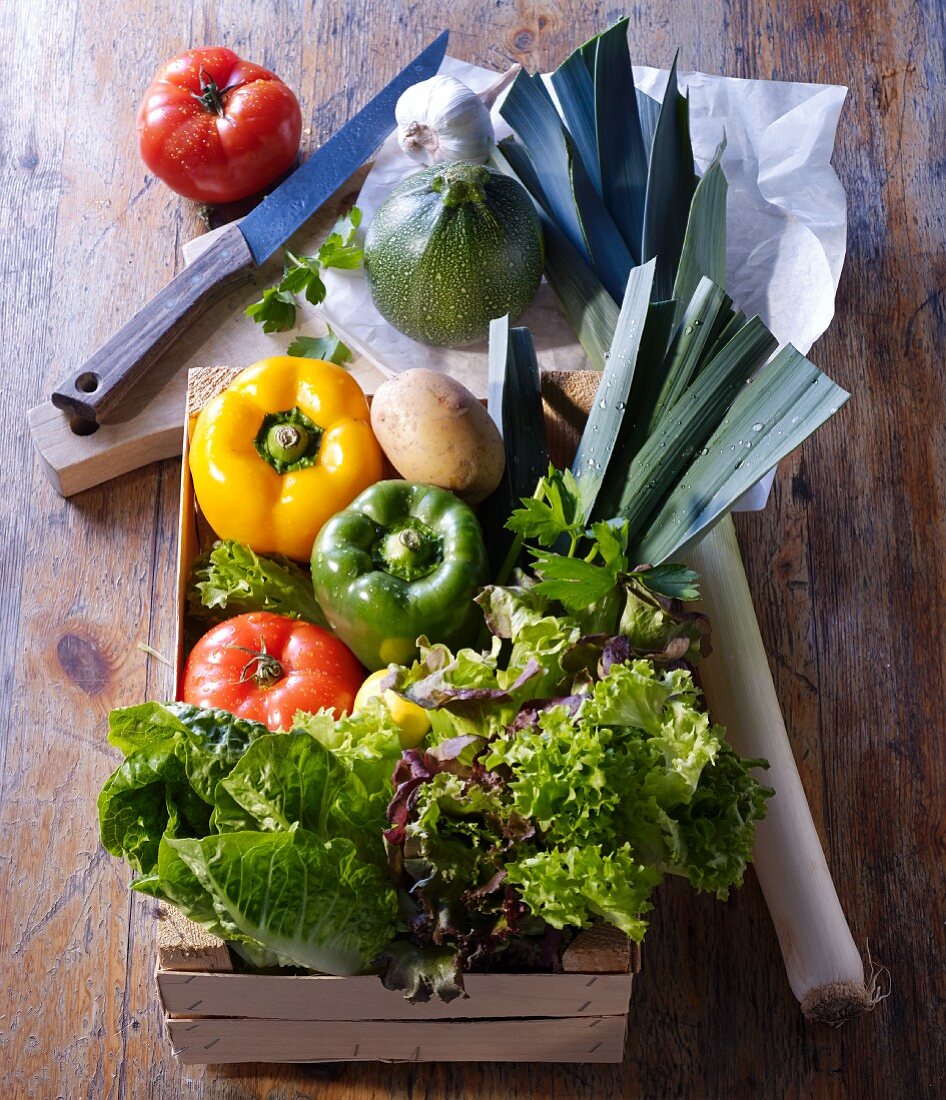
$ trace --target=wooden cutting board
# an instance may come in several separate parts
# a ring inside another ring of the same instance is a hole
[[[46,476],[63,496],[69,496],[152,462],[181,455],[188,369],[222,364],[247,365],[273,354],[284,354],[294,335],[322,335],[326,328],[314,307],[303,302],[299,310],[300,326],[288,333],[265,334],[242,311],[282,275],[282,252],[255,272],[253,278],[217,302],[174,344],[115,413],[115,418],[88,433],[88,425],[54,407],[48,399],[28,411],[28,424]],[[286,245],[296,253],[313,254],[339,217],[353,204],[370,166],[359,169]],[[384,378],[369,362],[355,359],[351,372],[369,394]],[[191,262],[213,237],[211,232],[184,245],[184,262]]]

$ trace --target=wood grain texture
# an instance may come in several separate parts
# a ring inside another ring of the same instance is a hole
[[[457,1067],[488,1058],[501,1063],[568,1063],[580,1060],[590,1063],[621,1063],[627,1026],[625,1014],[584,1018],[458,1020],[414,1021],[389,1020],[348,1022],[334,1021],[183,1018],[168,1021],[168,1036],[183,1066],[227,1063],[230,1074],[264,1056],[273,1056],[282,1062],[332,1062],[343,1056],[355,1062],[452,1063]]]
[[[144,305],[62,383],[51,394],[55,406],[96,424],[105,423],[120,401],[210,305],[233,287],[248,280],[256,265],[249,247],[237,225],[226,226],[207,249],[192,263],[177,273],[157,295]]]
[[[385,989],[376,975],[352,977],[303,976],[293,977],[247,974],[201,974],[159,971],[158,984],[164,1007],[171,1016],[198,1017],[252,1018],[261,1021],[347,1021],[406,1020],[418,1023],[418,1039],[422,1038],[421,1022],[433,1020],[487,1018],[593,1017],[626,1015],[632,987],[632,974],[467,974],[463,982],[468,996],[446,1003],[436,998],[425,1003],[409,1004],[401,992]]]
[[[310,123],[305,142],[324,139],[441,27],[451,26],[453,54],[500,70],[512,60],[544,69],[625,8],[587,2],[370,3],[366,0],[252,4],[247,0],[142,0],[132,8],[37,0],[0,22],[12,89],[0,136],[0,236],[7,297],[0,318],[6,432],[0,433],[0,645],[6,674],[0,678],[0,1088],[6,1096],[279,1099],[315,1094],[335,1100],[673,1097],[869,1098],[936,1096],[946,1091],[946,931],[941,910],[946,887],[946,770],[942,715],[946,678],[938,618],[946,588],[946,372],[946,204],[944,18],[940,0],[854,0],[830,6],[807,0],[659,0],[629,8],[634,58],[663,65],[679,45],[682,67],[738,75],[849,84],[835,162],[849,198],[849,244],[834,325],[811,354],[826,372],[855,393],[852,403],[781,468],[766,512],[737,518],[744,557],[776,683],[817,825],[856,938],[891,970],[892,994],[874,1014],[836,1032],[805,1025],[784,978],[775,937],[754,878],[725,905],[669,882],[659,893],[635,990],[625,1061],[619,1066],[481,1065],[187,1068],[172,1060],[153,987],[153,904],[127,891],[128,873],[98,849],[94,796],[117,759],[103,739],[107,708],[170,692],[170,671],[136,651],[140,639],[167,654],[173,644],[177,462],[144,469],[64,503],[34,462],[23,413],[175,273],[181,242],[199,231],[198,212],[148,177],[134,153],[134,100],[160,62],[191,44],[222,41],[273,68],[297,90]]]

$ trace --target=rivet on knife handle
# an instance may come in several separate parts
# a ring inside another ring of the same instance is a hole
[[[132,386],[214,300],[250,276],[256,266],[250,249],[238,225],[232,225],[189,266],[176,275],[166,287],[140,310],[53,392],[51,399],[56,406],[94,422],[102,422]]]

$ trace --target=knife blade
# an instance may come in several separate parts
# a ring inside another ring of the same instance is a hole
[[[399,96],[411,85],[436,74],[445,53],[449,34],[445,30],[339,131],[328,140],[238,224],[233,224],[192,264],[188,266],[53,391],[51,403],[91,424],[103,423],[125,393],[217,297],[249,277],[256,266],[268,259],[345,181],[367,159],[395,127],[394,109]]]

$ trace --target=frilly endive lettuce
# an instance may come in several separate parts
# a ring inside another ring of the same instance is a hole
[[[507,879],[517,887],[525,903],[555,928],[587,925],[595,916],[614,925],[637,942],[643,938],[647,923],[640,916],[650,909],[649,896],[662,877],[659,871],[637,861],[628,843],[607,853],[599,846],[544,849],[507,866]]]
[[[302,619],[326,627],[326,620],[315,599],[308,571],[286,558],[277,555],[263,556],[257,554],[248,546],[234,540],[217,540],[210,550],[199,556],[192,566],[188,596],[188,612],[191,619],[205,625],[219,622],[242,613],[266,611]]]

